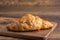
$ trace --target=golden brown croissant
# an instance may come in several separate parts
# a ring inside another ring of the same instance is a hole
[[[12,24],[8,25],[7,29],[9,30],[18,31],[25,31],[34,30],[38,30],[42,29],[49,28],[53,26],[53,24],[48,21],[46,21],[42,19],[38,16],[34,16],[30,14],[27,14],[22,17],[15,20],[17,21],[14,23],[10,23]]]
[[[40,29],[48,29],[53,27],[53,24],[50,22],[46,20],[41,21],[44,22],[42,24],[42,28]]]

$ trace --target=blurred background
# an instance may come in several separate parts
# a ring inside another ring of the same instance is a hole
[[[0,17],[4,16],[5,17],[19,17],[23,15],[23,14],[30,13],[37,15],[40,15],[42,18],[53,21],[57,22],[58,24],[57,29],[56,27],[55,31],[52,31],[54,32],[50,34],[52,35],[50,35],[48,40],[60,40],[60,0],[0,0]],[[7,40],[9,39],[14,40],[12,39],[17,40],[21,40],[19,39],[18,39],[7,37],[0,36],[0,39]],[[41,16],[41,15],[42,15],[43,16]]]
[[[40,14],[40,15],[60,15],[59,13],[60,13],[60,0],[0,0],[0,15],[4,14],[4,15],[7,15],[7,16],[10,15],[13,16],[13,15],[21,15],[26,13],[32,13],[37,15]],[[13,15],[12,15],[13,14]]]

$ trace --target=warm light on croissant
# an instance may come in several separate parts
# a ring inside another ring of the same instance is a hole
[[[8,30],[19,31],[27,31],[34,30],[38,30],[43,29],[50,28],[54,25],[50,22],[48,21],[46,21],[42,19],[38,16],[34,16],[31,14],[27,14],[21,17],[22,18],[17,18],[15,23],[12,23],[9,25],[7,27]]]

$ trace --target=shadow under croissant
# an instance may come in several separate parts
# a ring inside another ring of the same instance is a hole
[[[11,30],[8,26],[7,29],[8,31],[17,32],[34,32],[42,30],[48,30],[52,28],[53,27],[41,29],[39,30],[28,30],[24,31],[20,30]]]

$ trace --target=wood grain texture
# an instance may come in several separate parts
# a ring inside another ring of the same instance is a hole
[[[40,16],[43,18],[48,20],[57,22],[58,23],[57,27],[49,36],[48,40],[60,40],[60,16],[55,16],[43,15],[45,16]],[[9,37],[0,36],[0,40],[9,40],[11,39],[10,38],[12,39],[11,40],[14,40],[17,39],[18,40],[18,39],[19,38],[13,38],[13,39],[11,37]],[[19,40],[20,40],[22,39],[19,39]],[[24,40],[25,40],[25,39],[24,38]],[[7,39],[7,38],[8,38],[8,39]]]
[[[43,30],[30,32],[13,32],[9,31],[6,29],[6,25],[0,25],[0,35],[2,36],[6,36],[18,38],[26,39],[39,40],[47,40],[48,36],[55,28],[57,24],[55,22],[51,22],[54,24],[54,28],[53,26],[52,29],[47,30]]]

